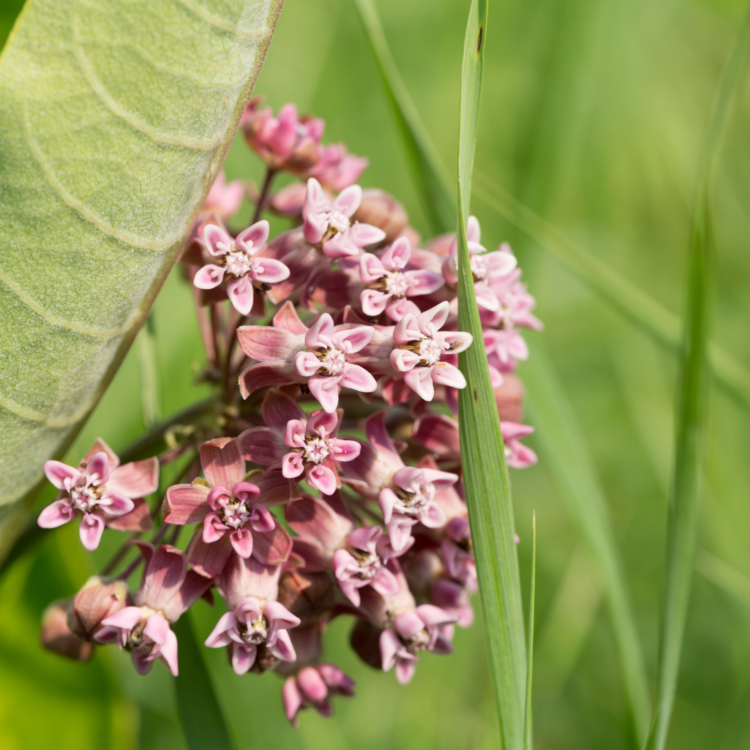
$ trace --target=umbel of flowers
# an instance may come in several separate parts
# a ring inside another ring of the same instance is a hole
[[[353,696],[354,681],[323,658],[323,633],[334,616],[352,619],[351,646],[367,665],[395,673],[396,681],[408,684],[425,655],[452,653],[454,628],[473,624],[470,596],[478,589],[463,482],[457,416],[457,391],[467,386],[457,356],[472,344],[471,335],[457,330],[457,260],[454,234],[421,241],[400,204],[385,192],[356,185],[368,161],[350,154],[343,144],[323,144],[324,123],[286,104],[277,115],[254,99],[241,122],[245,140],[266,164],[262,189],[218,176],[184,253],[182,269],[193,294],[207,361],[202,377],[218,390],[214,411],[188,410],[175,427],[153,433],[138,445],[152,445],[157,456],[133,452],[125,463],[100,439],[76,467],[49,460],[43,470],[60,494],[38,517],[46,529],[77,521],[83,546],[95,551],[106,529],[130,533],[109,563],[70,600],[53,603],[44,615],[43,645],[71,658],[86,660],[97,643],[127,650],[140,674],[160,659],[175,676],[179,671],[179,644],[171,625],[199,600],[220,601],[213,630],[203,634],[206,647],[226,649],[229,666],[239,675],[275,671],[283,680],[282,695],[286,716],[296,726],[298,712],[309,706],[328,717],[334,695]],[[509,245],[486,252],[477,219],[470,217],[467,230],[476,295],[509,465],[517,470],[536,463],[534,452],[521,441],[534,430],[522,422],[522,386],[514,371],[529,354],[521,331],[542,328]],[[272,238],[265,213],[289,221],[289,228]],[[255,208],[247,226],[234,219],[247,197]],[[142,581],[134,593],[127,583],[142,564]]]

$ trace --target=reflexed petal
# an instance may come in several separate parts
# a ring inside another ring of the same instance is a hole
[[[223,228],[213,224],[206,224],[203,228],[202,233],[202,237],[209,254],[215,257],[219,257],[229,252],[233,240]]]
[[[313,349],[323,347],[328,347],[331,343],[331,337],[334,331],[334,326],[332,318],[328,313],[323,313],[307,332],[304,340],[306,348]]]
[[[251,530],[244,528],[233,530],[229,534],[231,544],[235,552],[242,558],[249,558],[253,551],[253,536]]]
[[[377,382],[371,373],[358,365],[351,364],[347,363],[344,368],[343,378],[341,380],[341,385],[360,392],[369,393],[374,392],[377,388]],[[332,411],[331,409],[327,409],[321,401],[321,405],[327,411]]]
[[[291,302],[287,301],[281,307],[275,315],[273,319],[273,324],[275,328],[285,330],[295,335],[304,336],[309,328],[301,321],[295,307]]]
[[[151,671],[155,657],[153,652],[148,654],[134,649],[131,653],[131,660],[136,671],[141,675],[147,674]]]
[[[332,341],[334,346],[346,354],[350,354],[358,352],[370,343],[373,337],[375,330],[370,326],[359,326],[354,328],[338,329],[332,336]]]
[[[283,263],[275,259],[263,257],[259,259],[257,268],[252,269],[249,274],[254,281],[269,284],[276,284],[289,278],[290,274],[289,268]]]
[[[141,498],[137,498],[133,500],[134,506],[133,510],[124,515],[112,518],[107,518],[106,524],[108,528],[120,531],[151,531],[153,527],[151,516],[151,510],[147,503]]]
[[[44,472],[48,480],[58,489],[69,490],[77,484],[81,478],[81,472],[77,469],[66,465],[59,461],[49,460],[44,463]]]
[[[420,361],[420,357],[414,352],[409,350],[396,348],[390,352],[389,359],[392,367],[400,372],[408,372],[418,365]]]
[[[237,329],[238,340],[242,349],[249,358],[262,362],[280,361],[291,359],[301,345],[300,337],[284,329],[264,326],[242,326]]]
[[[364,314],[375,317],[381,314],[386,308],[388,302],[391,298],[389,294],[380,291],[367,289],[361,292],[360,303]]]
[[[193,537],[187,552],[188,560],[193,569],[201,575],[211,578],[218,576],[224,568],[232,552],[231,542],[226,534],[215,543],[207,544],[203,541],[201,533],[197,532]]]
[[[309,466],[306,473],[306,478],[309,484],[325,495],[332,495],[336,490],[338,485],[336,480],[336,476],[332,470],[325,465]]]
[[[292,540],[288,533],[283,526],[277,524],[272,531],[266,532],[256,532],[253,534],[254,540],[253,557],[264,565],[271,566],[276,566],[280,565],[288,559],[292,549]]]
[[[291,452],[284,455],[282,459],[282,473],[285,478],[295,478],[300,476],[304,470],[303,454],[300,452]]]
[[[352,522],[335,513],[328,503],[320,499],[307,497],[290,504],[285,510],[285,517],[290,527],[300,536],[318,541],[324,548],[332,550],[340,546],[352,530]]]
[[[131,512],[135,508],[133,500],[120,493],[107,490],[101,499],[99,505],[106,513],[112,516],[121,516]]]
[[[400,237],[394,241],[392,245],[385,250],[382,256],[382,264],[391,271],[399,271],[405,268],[411,257],[412,251],[411,245],[407,237]]]
[[[378,243],[385,239],[386,235],[384,231],[372,225],[355,222],[352,226],[347,234],[349,239],[356,247],[361,248]]]
[[[42,528],[50,529],[58,527],[70,521],[78,514],[73,508],[69,499],[62,499],[54,502],[45,508],[40,514],[37,521],[38,525]]]
[[[418,367],[404,374],[403,379],[411,389],[425,401],[431,401],[434,396],[434,391],[433,378],[430,373],[436,369],[435,367]]]
[[[321,362],[317,357],[313,351],[300,351],[295,355],[294,362],[294,368],[299,375],[306,378],[311,378],[321,369]]]
[[[107,454],[102,451],[94,454],[89,460],[86,467],[86,475],[89,482],[95,485],[105,484],[109,478],[109,460]]]
[[[112,471],[107,484],[109,490],[116,491],[132,499],[141,498],[151,494],[157,490],[159,474],[159,460],[154,457],[145,460],[134,462],[119,466]]]
[[[173,676],[178,677],[178,647],[176,635],[171,629],[168,629],[165,643],[160,648],[160,652],[159,657],[162,661],[169,669]]]
[[[89,551],[93,551],[97,549],[101,539],[105,526],[105,520],[103,515],[96,513],[87,513],[82,516],[79,531],[81,541],[85,549]]]
[[[288,662],[292,662],[296,661],[296,653],[290,637],[286,630],[282,630],[277,633],[273,645],[268,645],[268,649],[273,655],[282,660]]]
[[[405,271],[405,275],[409,282],[409,287],[405,296],[416,296],[430,294],[441,288],[445,284],[444,279],[441,275],[428,270]]]
[[[238,620],[234,612],[227,612],[221,617],[212,631],[203,644],[210,648],[216,648],[228,645],[232,642],[232,638],[228,635],[230,631],[236,631],[238,628]]]
[[[237,440],[226,438],[217,438],[203,444],[200,449],[201,462],[205,476],[211,487],[223,486],[231,489],[236,484],[244,480],[245,472],[245,462]]]
[[[412,438],[432,452],[440,455],[447,454],[458,454],[460,450],[459,428],[456,421],[444,415],[426,414],[416,422]]]
[[[337,438],[331,441],[331,446],[334,460],[338,462],[346,462],[354,460],[360,455],[361,449],[361,445],[357,442],[353,440],[348,440]]]
[[[371,253],[366,253],[361,256],[360,261],[360,277],[363,282],[368,283],[373,283],[385,275],[386,271],[380,259],[375,255]]]
[[[277,469],[271,469],[255,477],[255,483],[261,491],[260,502],[267,507],[284,504],[299,498],[301,495],[299,488],[296,483],[284,477],[281,471]]]
[[[218,287],[223,281],[226,268],[212,264],[208,264],[201,267],[193,278],[193,284],[197,289],[209,290]]]
[[[234,642],[231,646],[231,660],[233,669],[237,675],[245,675],[251,668],[255,661],[257,653],[257,647],[253,645],[241,645]]]
[[[202,534],[203,542],[207,544],[213,544],[223,537],[227,530],[227,526],[223,524],[220,517],[215,513],[209,513],[205,519]]]
[[[342,191],[333,202],[335,207],[337,208],[348,217],[351,217],[359,207],[362,199],[362,188],[357,185],[351,185]]]
[[[162,510],[165,523],[179,525],[201,523],[210,509],[207,500],[210,489],[201,485],[188,484],[171,486],[167,491]]]
[[[466,388],[466,382],[465,378],[458,368],[448,363],[442,362],[431,369],[431,377],[434,382],[440,384],[459,389]]]
[[[227,285],[227,294],[234,308],[241,314],[246,316],[249,315],[253,307],[255,293],[251,282],[247,275],[243,277],[229,281]]]
[[[303,418],[305,415],[294,399],[285,393],[274,389],[267,392],[262,403],[262,415],[266,424],[270,427],[285,429],[286,425],[290,420]]]
[[[244,458],[248,461],[263,466],[270,466],[278,463],[285,451],[283,440],[279,430],[266,427],[257,427],[246,430],[237,437]]]
[[[258,363],[243,370],[239,377],[239,382],[241,394],[244,399],[248,398],[250,394],[263,387],[291,383],[294,378],[293,372],[289,373],[285,362],[276,362],[271,364]]]
[[[168,545],[161,545],[154,552],[145,569],[141,586],[136,596],[136,603],[140,606],[145,605],[157,610],[163,609],[182,586],[187,572],[187,565],[185,554],[180,550]]]

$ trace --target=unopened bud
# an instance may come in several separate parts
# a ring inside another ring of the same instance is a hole
[[[102,579],[96,576],[89,578],[74,599],[68,611],[67,621],[69,629],[83,640],[91,640],[95,631],[99,629],[102,620],[114,614],[127,606],[129,593],[126,582],[118,580]]]
[[[368,189],[363,191],[361,203],[354,216],[355,220],[365,224],[373,225],[384,231],[386,235],[385,242],[390,244],[402,234],[409,224],[409,218],[402,204],[387,192],[377,189]]]
[[[68,626],[68,608],[72,600],[68,599],[55,602],[48,607],[43,614],[40,641],[45,648],[60,655],[75,661],[85,662],[90,658],[93,648],[92,644],[83,640],[70,630]]]

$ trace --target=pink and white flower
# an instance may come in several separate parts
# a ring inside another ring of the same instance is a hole
[[[255,290],[263,291],[267,286],[281,282],[290,276],[289,268],[280,261],[267,257],[259,257],[258,253],[264,249],[269,233],[269,223],[263,219],[242,231],[236,238],[232,238],[224,228],[214,224],[206,224],[202,230],[202,238],[206,251],[217,262],[204,265],[196,274],[193,281],[196,288],[204,290],[215,289],[227,279],[226,288],[227,294],[234,308],[243,315],[249,315],[253,307]]]
[[[315,178],[325,187],[335,192],[341,191],[357,182],[362,173],[369,164],[369,159],[349,154],[345,144],[331,144],[319,147],[318,160],[313,168],[309,170],[308,175]]]
[[[319,182],[311,177],[307,184],[307,193],[303,207],[304,229],[304,236],[311,245],[320,245],[324,254],[331,258],[358,256],[364,247],[382,241],[386,234],[379,228],[357,222],[352,223],[351,218],[359,206],[362,198],[362,189],[357,185],[352,185],[343,190],[335,199],[329,200]]]
[[[380,258],[372,253],[362,254],[360,261],[360,276],[363,282],[371,286],[361,293],[361,304],[363,312],[370,316],[377,316],[384,312],[393,320],[400,320],[402,316],[398,314],[395,302],[401,299],[433,293],[445,283],[440,275],[430,270],[406,270],[413,250],[407,237],[401,237],[386,249]]]
[[[86,550],[95,550],[99,545],[105,526],[113,526],[121,530],[144,530],[150,527],[149,510],[142,498],[156,491],[158,485],[159,465],[156,457],[119,466],[119,459],[103,440],[97,439],[92,448],[76,469],[55,460],[45,462],[44,471],[48,480],[61,491],[57,500],[43,510],[38,519],[38,525],[43,528],[56,528],[80,516],[80,538]]]
[[[468,348],[473,341],[470,333],[440,330],[446,322],[450,311],[448,302],[446,301],[419,315],[406,314],[395,327],[393,334],[394,348],[390,355],[390,362],[393,368],[403,374],[403,378],[407,385],[424,400],[429,401],[433,400],[435,383],[458,389],[466,388],[466,381],[462,373],[451,363],[444,361],[446,354],[454,355]]]
[[[327,717],[332,715],[331,697],[339,695],[353,697],[355,682],[340,669],[329,663],[322,663],[302,668],[297,674],[287,678],[282,689],[282,696],[286,715],[292,726],[297,727],[297,716],[300,710],[311,706],[321,715]]]
[[[217,214],[222,220],[227,220],[236,214],[246,193],[246,185],[240,180],[234,180],[228,183],[223,168],[218,174],[206,198],[203,209],[204,214]]]
[[[222,616],[212,632],[205,641],[206,646],[212,648],[228,647],[233,668],[236,674],[242,675],[248,672],[255,664],[259,648],[264,647],[274,658],[288,662],[296,661],[296,654],[287,630],[300,624],[300,620],[277,601],[261,601],[255,597],[249,596],[240,600],[233,611]]]

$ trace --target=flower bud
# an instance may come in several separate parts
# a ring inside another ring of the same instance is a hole
[[[523,402],[524,391],[523,386],[519,378],[514,375],[507,373],[503,373],[503,384],[499,387],[494,389],[495,397],[501,422],[502,421],[515,422],[522,422],[523,412]]]
[[[102,620],[113,615],[128,605],[129,594],[126,582],[92,576],[77,594],[68,610],[67,621],[69,629],[80,638],[87,641],[91,640],[95,631],[99,629]]]
[[[385,232],[386,236],[384,242],[391,243],[400,236],[409,224],[409,218],[402,204],[387,192],[377,189],[367,189],[363,191],[361,204],[354,215],[354,220],[377,227]]]
[[[90,658],[93,648],[92,644],[83,640],[70,630],[68,626],[68,609],[72,601],[68,599],[55,602],[48,607],[43,614],[40,641],[43,647],[60,655],[75,661],[85,662]]]

